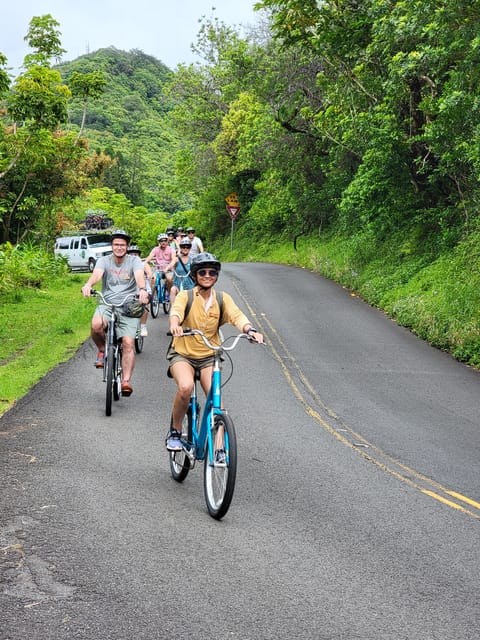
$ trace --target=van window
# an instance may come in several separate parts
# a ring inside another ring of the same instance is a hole
[[[78,249],[79,245],[79,241],[77,238],[74,242],[74,246],[73,247],[74,249]]]
[[[87,249],[87,243],[85,238],[82,238],[81,241],[81,249]]]
[[[90,246],[105,246],[111,244],[111,234],[93,234],[88,236],[88,242]]]

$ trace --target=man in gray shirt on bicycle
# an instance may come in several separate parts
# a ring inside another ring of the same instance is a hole
[[[112,249],[112,254],[101,258],[97,261],[94,270],[82,289],[82,293],[86,298],[91,295],[92,286],[102,279],[102,293],[108,302],[115,304],[121,304],[130,293],[133,297],[138,293],[138,301],[142,304],[147,304],[149,299],[146,287],[143,262],[138,257],[127,253],[130,237],[124,230],[117,230],[111,235]],[[122,379],[121,390],[123,396],[130,396],[133,390],[130,383],[135,363],[135,339],[139,321],[137,317],[130,317],[120,310],[119,317],[118,337],[122,337],[123,350],[122,365]],[[91,325],[91,336],[98,350],[95,366],[102,369],[104,365],[105,339],[105,332],[111,313],[111,307],[100,302],[94,313]]]

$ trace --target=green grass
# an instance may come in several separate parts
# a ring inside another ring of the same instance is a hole
[[[292,239],[272,243],[268,241],[261,247],[252,247],[249,239],[236,238],[231,252],[222,245],[210,247],[223,261],[236,260],[263,261],[297,265],[312,270],[340,283],[355,292],[371,305],[382,309],[394,320],[434,346],[450,353],[459,360],[475,368],[480,368],[480,230],[474,230],[459,244],[453,248],[430,246],[425,238],[420,237],[417,229],[413,228],[381,241],[365,233],[347,238],[322,233],[298,237],[296,251]]]
[[[251,238],[234,238],[233,250],[229,250],[230,242],[218,242],[218,246],[207,247],[225,261],[267,261],[304,267],[334,280],[355,292],[367,302],[382,309],[396,321],[427,341],[473,367],[480,368],[480,231],[474,231],[453,249],[440,249],[421,242],[414,229],[380,242],[366,233],[348,238],[325,234],[298,237],[296,251],[290,238],[277,238],[274,244],[267,238],[264,245],[252,245]],[[68,274],[49,282],[48,289],[21,287],[3,295],[0,306],[0,415],[6,411],[52,368],[69,358],[88,337],[91,317],[95,303],[82,297],[79,291],[89,274]]]
[[[89,275],[67,275],[56,281],[46,290],[24,288],[20,295],[3,300],[0,309],[0,415],[8,409],[48,372],[59,363],[68,360],[89,335],[90,320],[94,307],[94,302],[84,299],[79,290]]]

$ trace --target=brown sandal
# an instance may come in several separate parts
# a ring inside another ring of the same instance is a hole
[[[121,388],[122,396],[126,396],[127,397],[131,395],[133,391],[133,389],[128,382],[123,382],[121,386]]]

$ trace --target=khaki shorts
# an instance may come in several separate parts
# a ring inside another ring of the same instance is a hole
[[[120,312],[118,312],[118,318],[117,333],[118,337],[128,337],[135,338],[139,327],[140,319],[138,318],[129,317]],[[110,320],[112,313],[111,307],[101,304],[99,304],[94,313],[100,315],[108,322]]]
[[[187,362],[197,371],[210,366],[213,366],[214,362],[214,355],[198,359],[199,358],[190,358],[186,356],[180,354],[175,351],[171,345],[167,352],[166,358],[169,364],[169,367],[167,373],[168,377],[173,377],[169,368],[174,364],[178,362]]]

